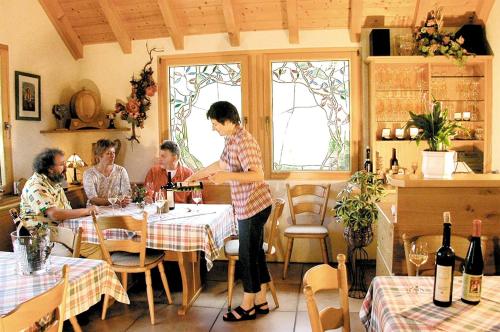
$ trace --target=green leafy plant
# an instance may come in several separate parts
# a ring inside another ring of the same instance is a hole
[[[356,231],[370,226],[378,218],[378,211],[375,203],[379,202],[384,193],[384,189],[382,184],[375,174],[363,170],[353,174],[344,189],[341,190],[337,196],[337,202],[333,209],[336,214],[336,218],[338,222],[342,222],[344,226],[349,227]]]
[[[137,185],[138,184],[133,184],[132,187],[132,202],[136,203],[140,203],[145,201],[144,200],[147,194],[147,190],[145,186]]]
[[[442,55],[455,58],[459,65],[463,65],[467,59],[467,55],[474,55],[461,46],[463,45],[465,39],[461,36],[456,38],[454,33],[448,32],[441,29],[443,20],[442,17],[441,9],[440,9],[430,11],[427,15],[427,19],[422,27],[417,27],[414,32],[414,37],[417,44],[417,51],[419,55],[427,56]]]
[[[429,147],[429,151],[447,151],[447,149],[451,144],[451,138],[457,134],[457,130],[462,130],[467,133],[468,133],[467,129],[463,127],[456,122],[448,119],[448,113],[447,109],[442,110],[442,103],[433,99],[431,112],[422,114],[416,114],[412,112],[409,112],[411,118],[405,125],[406,128],[413,127],[419,128],[419,132],[415,139],[418,146],[421,140],[427,140]]]

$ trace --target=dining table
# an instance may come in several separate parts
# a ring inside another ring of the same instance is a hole
[[[225,240],[237,234],[237,224],[234,214],[232,205],[226,204],[201,204],[197,206],[193,204],[176,204],[174,209],[167,212],[159,213],[155,205],[148,205],[142,208],[135,204],[130,204],[122,208],[105,206],[98,208],[98,215],[130,215],[142,219],[142,211],[147,212],[148,231],[146,243],[147,248],[166,251],[165,260],[178,261],[182,285],[182,303],[178,310],[178,315],[185,315],[202,291],[202,285],[200,275],[200,252],[204,253],[207,272],[212,268],[214,260],[218,257]],[[83,242],[99,244],[98,237],[91,216],[67,220],[59,224],[77,231],[80,226],[83,230],[82,237]],[[126,238],[135,237],[133,233],[122,230],[106,230],[104,236],[108,238]]]
[[[433,294],[434,277],[382,276],[378,276],[373,279],[362,305],[359,316],[367,331],[451,331],[455,332],[492,331],[500,331],[500,276],[483,276],[482,283],[481,299],[479,304],[475,305],[467,304],[461,301],[462,277],[454,277],[453,283],[452,304],[448,307],[440,307],[435,305],[432,300]],[[411,292],[410,288],[418,284],[419,292]]]
[[[0,307],[0,315],[6,315],[19,305],[43,293],[56,285],[62,277],[62,269],[65,264],[69,267],[69,277],[65,308],[65,319],[69,319],[75,331],[82,331],[76,319],[77,315],[87,310],[101,300],[101,296],[106,294],[121,302],[126,304],[130,303],[128,296],[110,265],[106,261],[87,259],[51,256],[45,270],[35,275],[23,275],[19,273],[18,261],[16,253],[0,251]]]

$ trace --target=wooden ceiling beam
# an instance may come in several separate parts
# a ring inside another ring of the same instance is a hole
[[[288,0],[286,1],[287,9],[287,16],[289,36],[289,43],[294,44],[298,44],[299,42],[299,24],[298,19],[297,0]]]
[[[240,27],[239,22],[235,14],[234,4],[232,0],[223,0],[223,11],[225,23],[227,28],[229,37],[230,45],[234,47],[240,45]]]
[[[481,0],[477,2],[476,15],[476,16],[478,20],[481,24],[486,25],[488,18],[495,1],[493,0]]]
[[[126,29],[122,19],[118,16],[117,9],[111,0],[98,0],[99,5],[119,44],[124,54],[125,53],[132,53],[131,38]]]
[[[412,22],[412,26],[413,28],[419,26],[425,21],[427,17],[427,13],[430,11],[431,7],[428,0],[416,0],[416,2],[413,20]]]
[[[83,58],[83,45],[80,39],[74,30],[69,20],[66,16],[58,1],[48,0],[39,0],[40,3],[53,25],[63,41],[73,57],[76,60]]]
[[[359,42],[361,34],[362,20],[363,0],[350,0],[349,23],[350,38],[351,42]]]
[[[163,18],[164,24],[165,24],[173,43],[176,50],[180,50],[184,49],[184,35],[177,21],[171,1],[172,0],[157,0]]]

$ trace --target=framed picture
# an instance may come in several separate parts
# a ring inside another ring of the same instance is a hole
[[[15,71],[15,92],[16,114],[16,120],[22,120],[41,121],[41,89],[40,76],[23,72]]]

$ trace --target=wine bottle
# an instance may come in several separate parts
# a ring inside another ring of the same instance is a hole
[[[364,164],[364,169],[368,172],[372,173],[373,171],[373,164],[371,160],[371,155],[370,157],[371,152],[370,147],[367,146],[366,151],[366,158]]]
[[[170,210],[176,209],[175,208],[175,204],[174,189],[175,187],[173,182],[172,181],[172,177],[171,172],[169,172],[167,173],[168,181],[166,185],[167,196],[166,198],[168,203],[169,209]]]
[[[394,148],[392,148],[392,156],[390,160],[390,166],[392,170],[392,166],[399,166],[398,160],[396,156],[396,149]]]
[[[434,282],[433,301],[435,305],[443,307],[451,306],[453,289],[453,279],[455,259],[455,254],[453,249],[450,244],[451,230],[451,221],[449,212],[444,212],[443,217],[444,221],[443,226],[443,238],[442,245],[436,253],[435,276]]]
[[[9,210],[9,213],[13,222],[15,225],[17,233],[17,236],[29,236],[31,235],[29,231],[24,225],[16,209],[13,208]]]
[[[482,253],[480,235],[481,237],[481,220],[473,220],[473,231],[472,236],[466,257],[463,272],[462,294],[461,299],[464,303],[476,305],[480,302],[483,270],[484,266]]]

